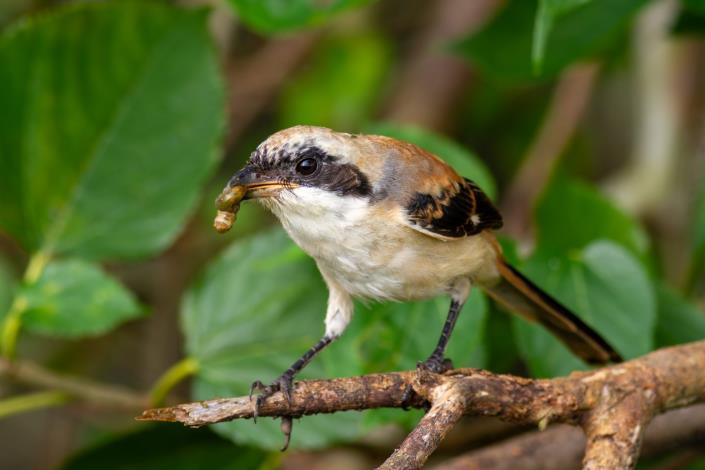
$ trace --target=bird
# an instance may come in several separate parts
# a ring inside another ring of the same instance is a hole
[[[620,354],[591,327],[507,262],[494,232],[503,226],[502,217],[489,198],[476,183],[461,176],[440,158],[416,145],[385,136],[344,133],[317,126],[296,126],[273,133],[253,151],[244,167],[231,177],[219,199],[224,199],[236,192],[245,200],[255,200],[273,213],[293,241],[315,261],[328,289],[324,336],[270,384],[255,380],[250,393],[259,391],[254,413],[264,401],[279,390],[290,403],[294,377],[320,352],[343,334],[354,314],[354,299],[406,302],[445,296],[450,298],[448,314],[435,348],[418,366],[440,374],[453,365],[445,356],[445,350],[459,314],[473,287],[478,287],[507,309],[544,326],[578,356],[589,363],[600,364],[622,361]]]

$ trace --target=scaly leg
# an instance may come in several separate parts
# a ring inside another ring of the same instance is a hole
[[[250,399],[252,399],[252,395],[255,390],[261,391],[257,397],[254,406],[253,417],[256,422],[258,411],[264,401],[278,391],[281,391],[289,404],[291,404],[291,393],[293,389],[293,380],[296,374],[300,372],[315,356],[336,338],[326,335],[307,351],[296,361],[278,378],[271,384],[266,386],[259,380],[252,383],[250,390]],[[285,441],[281,450],[284,451],[288,447],[291,435],[293,424],[291,416],[283,416],[281,426],[282,431],[285,437]]]
[[[419,366],[436,373],[441,373],[452,368],[452,363],[450,359],[445,358],[445,350],[463,305],[459,300],[452,299],[447,317],[442,331],[436,347],[429,358],[419,364]]]
[[[453,368],[452,360],[445,358],[445,350],[455,325],[460,312],[464,303],[453,298],[450,305],[449,311],[436,347],[427,360],[417,363],[417,368],[422,368],[437,373],[442,373]],[[409,385],[402,396],[402,408],[407,410],[412,399],[414,392],[413,386]]]
[[[250,398],[255,390],[262,392],[257,396],[254,414],[254,418],[256,419],[259,406],[268,398],[278,391],[282,392],[288,402],[291,403],[291,393],[293,389],[293,378],[298,373],[323,349],[335,339],[329,336],[324,336],[312,347],[307,351],[296,361],[278,378],[271,384],[266,386],[259,380],[252,383],[250,391]]]

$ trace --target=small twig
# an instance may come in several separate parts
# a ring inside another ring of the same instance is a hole
[[[411,405],[417,407],[431,405],[431,412],[395,453],[387,468],[418,468],[426,459],[461,415],[496,416],[503,420],[520,423],[533,423],[543,427],[552,422],[581,423],[588,437],[588,452],[584,463],[591,466],[599,449],[608,449],[619,464],[626,468],[633,464],[640,448],[641,434],[652,415],[705,400],[705,374],[700,373],[705,366],[705,340],[695,343],[659,350],[637,359],[595,371],[574,373],[567,377],[552,379],[529,379],[472,369],[459,369],[440,375],[420,370],[339,379],[297,382],[290,407],[281,393],[276,393],[260,407],[261,416],[294,416],[385,407],[402,407],[406,389],[411,385],[418,396]],[[190,427],[253,416],[252,402],[246,397],[204,401],[145,411],[138,420],[180,421]]]
[[[6,376],[22,383],[51,390],[64,392],[91,404],[111,408],[130,411],[144,408],[149,402],[148,397],[117,385],[108,385],[80,378],[71,377],[53,372],[29,361],[12,361],[2,358],[0,362],[0,376]]]

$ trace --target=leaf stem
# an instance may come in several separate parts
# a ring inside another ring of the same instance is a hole
[[[197,372],[199,366],[197,360],[193,358],[187,357],[178,362],[169,368],[156,382],[149,393],[150,397],[150,401],[153,406],[161,405],[172,388],[178,383],[187,377],[192,375]]]
[[[27,299],[21,295],[17,295],[14,299],[9,311],[3,323],[0,337],[2,349],[2,355],[8,359],[12,359],[14,356],[16,343],[21,324],[21,317],[28,305]]]
[[[24,274],[24,282],[28,284],[34,284],[39,278],[52,257],[50,252],[44,250],[40,250],[31,256]]]
[[[16,345],[21,326],[21,318],[28,306],[28,302],[26,298],[19,293],[15,297],[2,325],[2,329],[0,333],[0,338],[2,354],[5,358],[12,359],[15,353]],[[33,284],[40,278],[45,268],[51,259],[51,253],[46,250],[38,250],[30,259],[24,273],[23,280],[25,284]]]
[[[69,401],[70,397],[67,393],[55,390],[53,391],[48,391],[31,393],[12,397],[6,399],[0,400],[0,419],[16,414],[37,409],[61,405]]]

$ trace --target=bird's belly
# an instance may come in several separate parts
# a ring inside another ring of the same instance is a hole
[[[318,262],[321,269],[336,280],[344,289],[354,296],[379,300],[409,300],[430,298],[446,292],[457,275],[449,272],[435,269],[433,265],[435,257],[420,251],[397,240],[367,240],[371,243],[355,246],[355,242],[346,246],[338,245],[325,256],[318,257]]]
[[[494,265],[490,246],[479,236],[445,242],[419,233],[412,229],[395,225],[391,227],[340,226],[330,227],[310,224],[305,226],[301,224],[292,225],[284,223],[285,227],[297,244],[315,259],[323,274],[335,280],[342,288],[353,296],[378,300],[411,300],[431,298],[448,291],[459,277],[473,278],[480,266]]]

